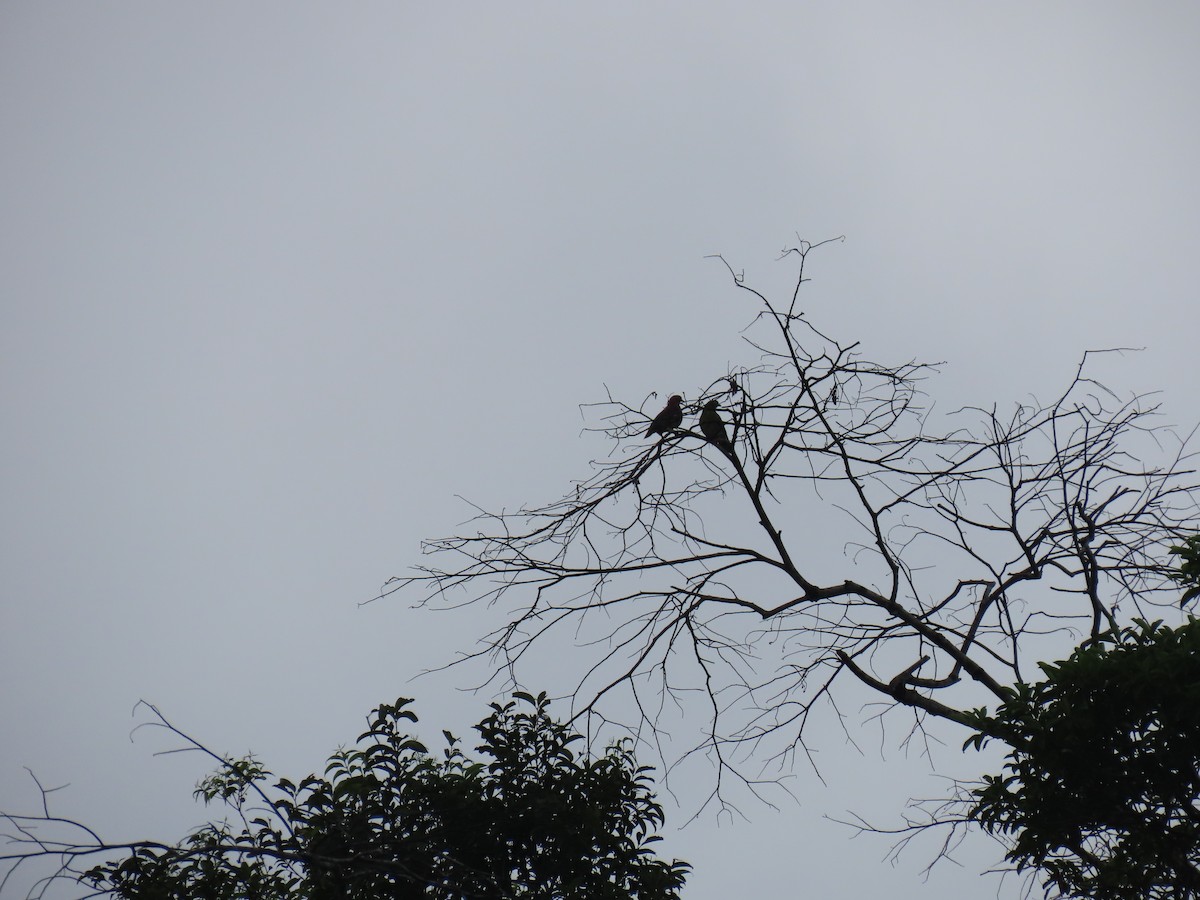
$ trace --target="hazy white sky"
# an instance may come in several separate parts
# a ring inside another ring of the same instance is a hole
[[[219,751],[256,752],[280,773],[302,774],[355,734],[373,704],[413,695],[430,733],[482,718],[486,698],[458,692],[482,672],[409,680],[473,644],[478,618],[408,609],[402,601],[356,607],[418,558],[418,540],[450,531],[470,513],[455,494],[493,508],[554,499],[592,458],[578,403],[698,390],[747,355],[738,334],[751,312],[707,254],[720,252],[762,286],[783,285],[791,270],[774,258],[794,238],[848,237],[813,258],[803,307],[818,325],[883,360],[945,359],[946,375],[929,388],[940,404],[1007,402],[1058,390],[1088,347],[1141,347],[1145,352],[1107,361],[1101,375],[1120,389],[1161,390],[1166,421],[1197,422],[1195,262],[1200,241],[1200,7],[1190,3],[668,3],[540,4],[20,2],[0,6],[0,409],[4,424],[0,551],[0,808],[34,804],[24,765],[49,784],[72,783],[55,805],[116,837],[173,836],[203,817],[187,800],[202,760],[151,756],[163,743],[146,734],[129,744],[130,708],[143,697]],[[919,849],[894,869],[880,861],[889,845],[825,821],[848,808],[894,822],[897,798],[938,794],[927,763],[887,750],[867,727],[861,756],[834,733],[824,748],[828,786],[797,770],[798,806],[746,809],[750,823],[704,820],[668,836],[667,850],[696,864],[687,897],[1016,897],[1017,885],[978,878],[998,851],[980,839],[923,883]],[[938,772],[972,772],[952,733]]]

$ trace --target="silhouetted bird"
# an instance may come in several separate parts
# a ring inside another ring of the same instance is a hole
[[[681,406],[682,397],[678,395],[673,395],[669,399],[667,404],[659,414],[654,418],[645,434],[647,437],[656,434],[664,434],[680,426],[683,419],[683,414]]]
[[[699,418],[700,429],[706,438],[724,452],[731,455],[734,449],[728,437],[725,426],[718,411],[718,402],[715,398],[707,402],[703,408]]]

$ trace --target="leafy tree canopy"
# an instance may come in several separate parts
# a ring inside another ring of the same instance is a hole
[[[1021,870],[1041,869],[1048,887],[1064,895],[1109,899],[1200,897],[1200,619],[1193,618],[1177,629],[1143,620],[1082,645],[1066,661],[1041,665],[1046,680],[1015,685],[993,715],[979,710],[974,715],[979,732],[967,742],[979,746],[998,734],[1012,747],[1002,774],[987,777],[976,793],[971,817],[1009,844],[1008,859]]]
[[[354,747],[333,753],[323,773],[295,782],[274,777],[252,758],[223,761],[221,770],[201,782],[196,793],[207,801],[223,801],[235,813],[228,820],[209,823],[175,846],[154,842],[104,843],[86,826],[49,816],[5,816],[17,831],[18,852],[0,857],[11,864],[0,891],[21,865],[53,858],[59,867],[29,893],[34,897],[56,878],[80,879],[101,893],[132,900],[214,900],[298,898],[351,900],[389,898],[484,898],[667,900],[678,897],[689,867],[684,862],[659,860],[651,853],[664,813],[652,794],[650,769],[638,766],[627,743],[613,744],[601,756],[588,756],[578,746],[582,735],[550,717],[546,695],[517,694],[476,726],[481,738],[477,759],[466,754],[457,738],[444,731],[448,746],[439,759],[407,731],[417,718],[406,699],[378,707]],[[53,823],[79,830],[85,839],[49,840],[38,828]],[[123,855],[80,873],[74,865],[91,854]],[[199,749],[205,749],[161,718],[161,724]]]

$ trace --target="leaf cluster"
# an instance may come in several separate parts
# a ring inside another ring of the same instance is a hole
[[[408,732],[417,719],[405,697],[376,709],[355,745],[332,754],[324,772],[294,783],[286,778],[263,790],[272,775],[252,759],[236,760],[200,783],[197,794],[207,800],[223,800],[235,811],[238,824],[216,823],[204,826],[177,846],[141,845],[123,860],[94,867],[84,877],[100,891],[131,900],[233,900],[237,898],[372,898],[631,898],[665,900],[678,897],[689,866],[657,859],[651,853],[664,812],[652,795],[650,769],[638,766],[627,742],[592,758],[577,748],[583,737],[550,717],[546,696],[519,693],[507,704],[491,704],[491,714],[475,727],[481,738],[477,757],[468,756],[458,739],[444,731],[447,747],[438,758]],[[268,799],[269,808],[252,809],[248,796]]]
[[[1169,553],[1180,557],[1180,563],[1177,571],[1170,576],[1177,584],[1185,588],[1185,592],[1180,602],[1181,606],[1185,605],[1191,600],[1200,596],[1200,535],[1192,535],[1185,540],[1182,545],[1172,546]]]
[[[1012,747],[1001,775],[988,776],[974,794],[973,819],[1009,843],[1008,859],[1020,870],[1041,869],[1048,889],[1067,896],[1110,898],[1200,898],[1200,621],[1194,618],[1175,629],[1143,620],[1082,645],[1065,662],[1040,664],[1046,680],[1014,686],[993,715],[979,710],[971,715],[978,732],[966,743],[979,747],[991,737],[999,737]]]

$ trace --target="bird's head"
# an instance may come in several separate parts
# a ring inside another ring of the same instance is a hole
[[[679,395],[672,395],[668,401],[668,405],[672,407],[679,407],[682,402],[682,397]]]

